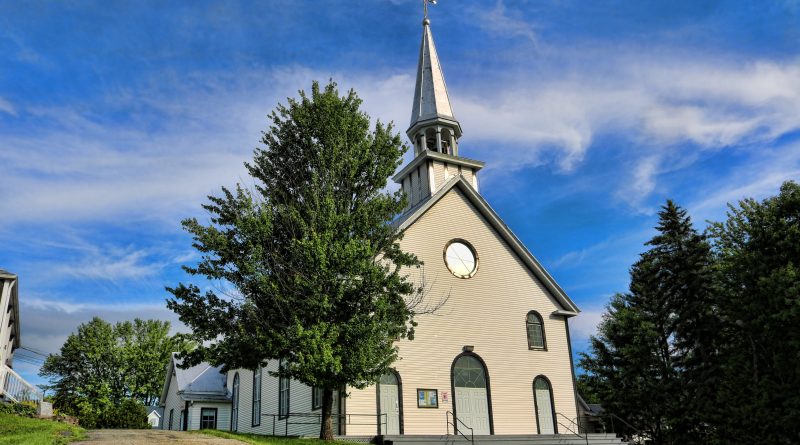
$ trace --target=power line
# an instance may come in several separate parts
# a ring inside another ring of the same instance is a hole
[[[45,357],[45,358],[52,354],[51,353],[47,353],[33,348],[27,347],[20,347],[19,350],[22,350],[34,353],[35,354]]]

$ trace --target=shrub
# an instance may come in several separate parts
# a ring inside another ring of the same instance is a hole
[[[145,406],[139,401],[132,399],[126,399],[118,405],[110,407],[101,414],[98,426],[108,428],[141,429],[147,429],[151,427],[147,421],[147,414]]]
[[[36,414],[36,404],[33,402],[24,402],[20,403],[0,403],[0,412],[10,414],[14,414],[27,417],[34,417]]]

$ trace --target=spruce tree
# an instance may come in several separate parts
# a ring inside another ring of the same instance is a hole
[[[659,215],[658,234],[647,243],[651,248],[632,266],[629,292],[613,296],[596,337],[591,338],[590,352],[582,356],[581,365],[590,375],[606,411],[629,421],[658,444],[699,442],[704,433],[703,422],[699,420],[706,407],[696,397],[709,392],[703,385],[712,374],[704,355],[713,353],[707,345],[705,321],[714,313],[710,248],[703,235],[697,233],[685,211],[668,200]]]
[[[713,224],[711,230],[720,278],[719,307],[721,326],[718,334],[723,375],[717,388],[716,444],[750,444],[754,443],[791,444],[800,443],[800,325],[800,186],[793,182],[785,182],[778,195],[759,202],[753,199],[741,200],[736,207],[731,205],[725,222]]]
[[[386,192],[387,178],[398,168],[406,147],[391,126],[379,123],[371,131],[369,117],[359,109],[361,101],[353,90],[340,97],[335,82],[322,88],[315,82],[309,95],[301,91],[300,98],[279,106],[270,114],[270,126],[247,169],[255,184],[253,191],[239,185],[233,191],[223,188],[221,196],[209,196],[210,203],[203,206],[211,215],[210,224],[204,225],[192,218],[182,222],[203,257],[198,266],[185,268],[189,273],[232,285],[235,296],[219,295],[212,290],[202,293],[196,284],[182,285],[168,289],[174,296],[167,304],[192,330],[191,338],[201,346],[185,355],[185,367],[206,360],[225,369],[254,368],[269,360],[282,359],[285,366],[278,372],[310,386],[323,387],[321,438],[332,439],[332,394],[346,386],[362,388],[378,380],[397,357],[396,339],[413,337],[414,313],[420,292],[403,271],[420,265],[416,257],[399,249],[401,236],[390,223],[406,204],[402,194]]]

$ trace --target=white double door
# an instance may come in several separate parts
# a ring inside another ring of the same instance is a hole
[[[462,433],[468,434],[470,430],[466,430],[461,426],[465,425],[472,428],[472,433],[476,435],[490,435],[488,404],[487,389],[483,388],[455,387],[455,393],[456,415],[458,419],[458,426]]]
[[[384,384],[380,384],[380,407],[381,417],[380,422],[382,422],[381,429],[382,434],[387,435],[400,435],[400,414],[399,391],[398,385]]]

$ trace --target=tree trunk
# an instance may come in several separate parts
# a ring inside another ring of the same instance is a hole
[[[333,390],[328,388],[323,389],[322,411],[321,420],[320,439],[331,441],[334,439],[333,434],[332,411],[333,405]]]

